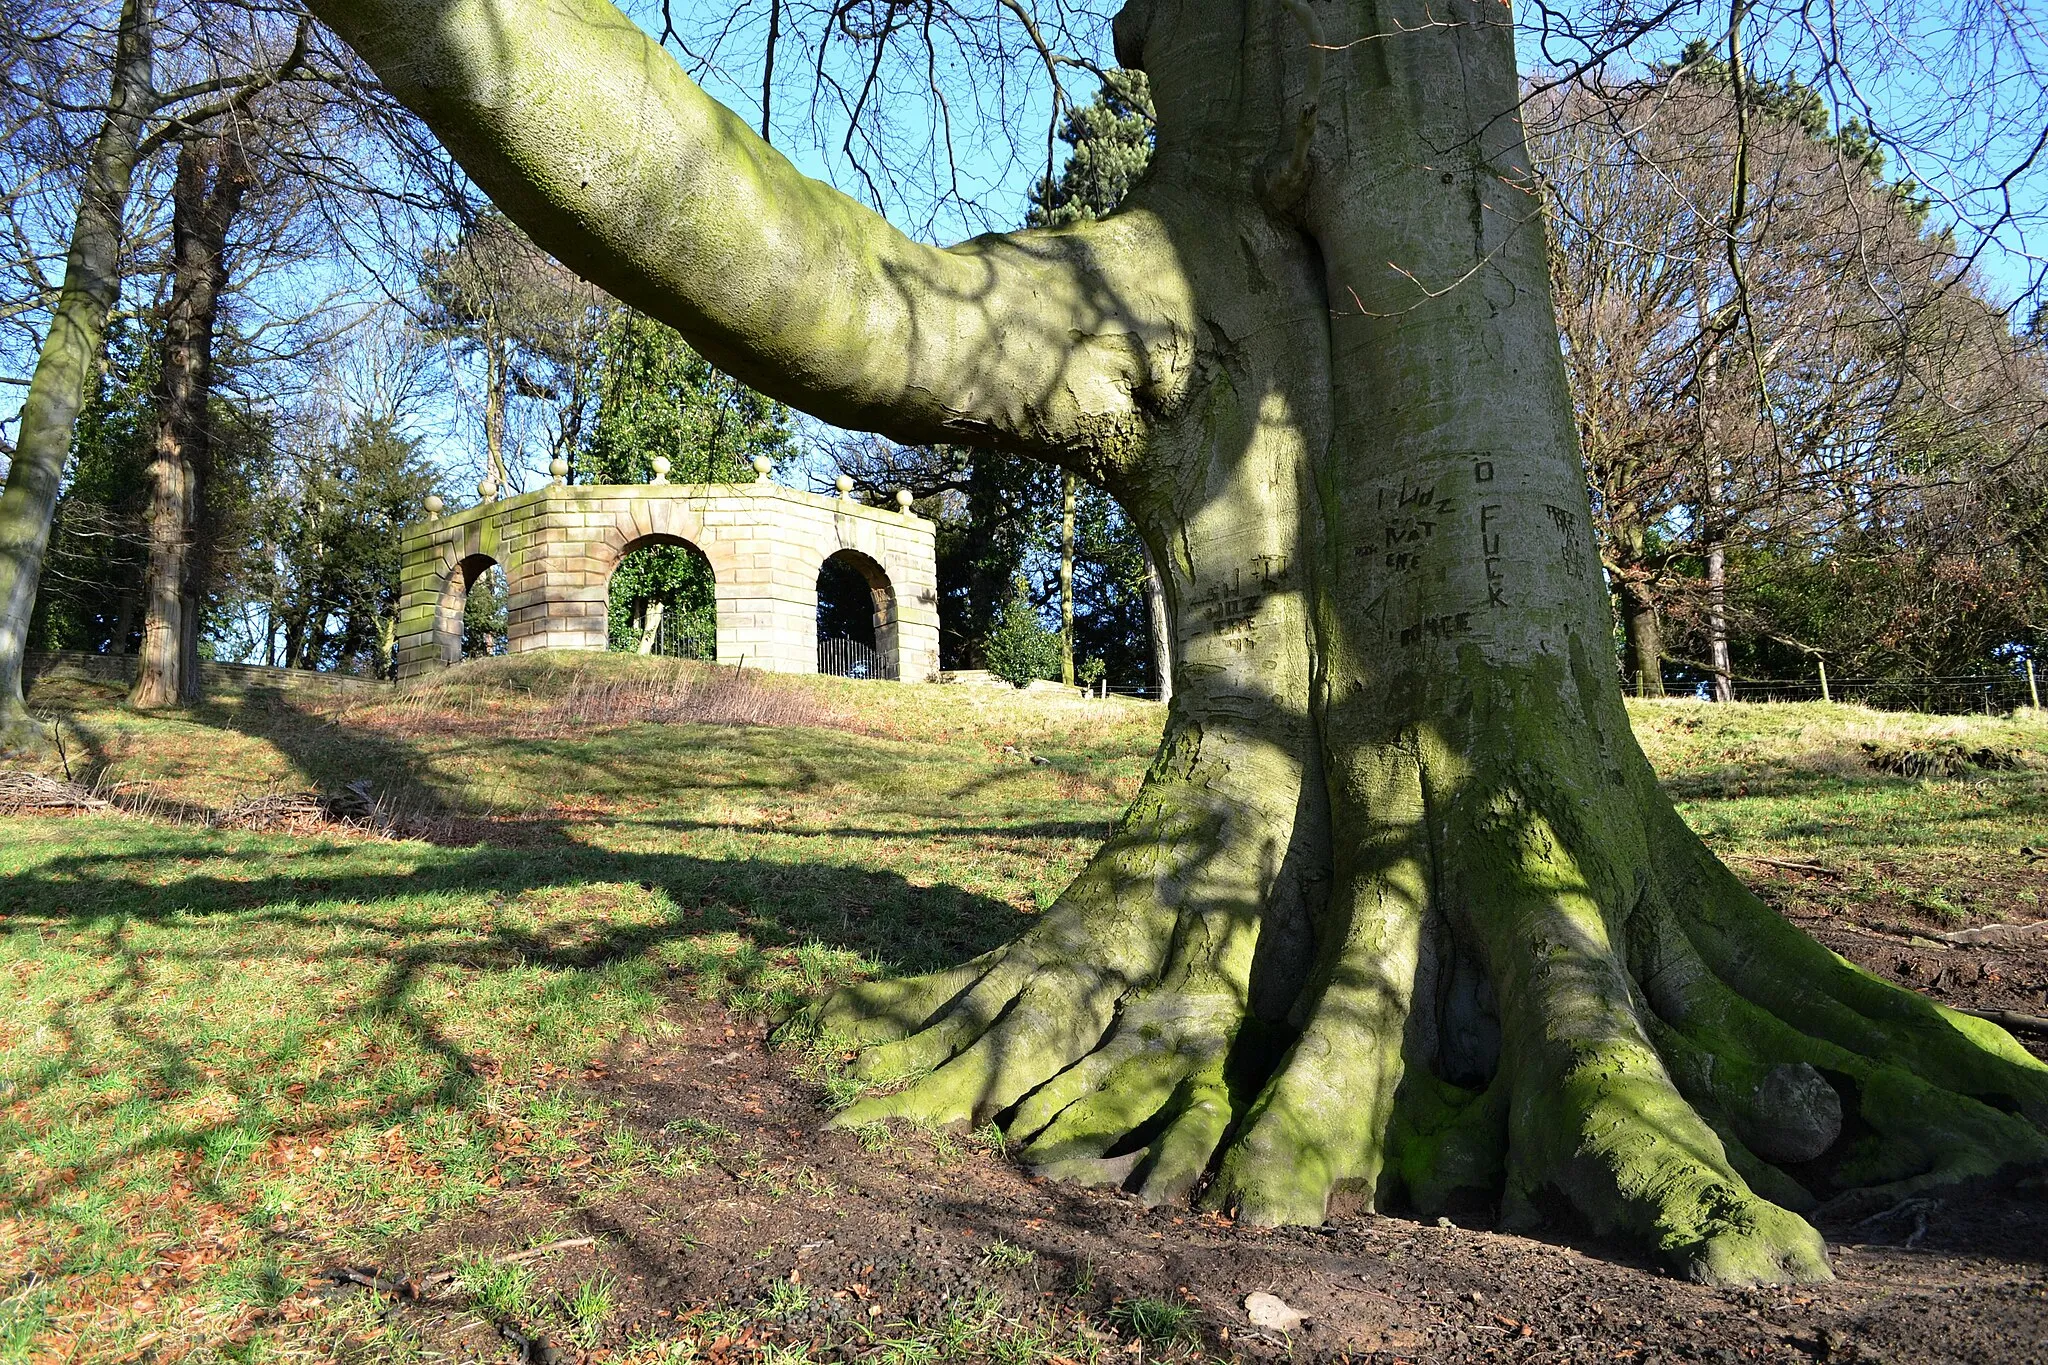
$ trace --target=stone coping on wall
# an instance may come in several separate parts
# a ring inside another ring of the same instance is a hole
[[[620,498],[719,499],[741,496],[778,499],[792,504],[870,520],[883,527],[916,527],[930,531],[933,524],[914,514],[831,495],[813,493],[766,481],[732,484],[551,484],[525,493],[474,504],[458,511],[446,512],[436,518],[410,523],[401,530],[401,552],[442,537],[452,530],[498,515],[510,514],[551,499],[567,501]]]

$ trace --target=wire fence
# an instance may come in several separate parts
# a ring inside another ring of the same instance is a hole
[[[2044,680],[2023,670],[2007,673],[1918,677],[1878,676],[1829,677],[1824,685],[1818,673],[1805,678],[1737,678],[1731,683],[1734,701],[1762,704],[1827,701],[1861,705],[1880,710],[1949,714],[2007,714],[2024,707],[2039,707]],[[1688,677],[1681,683],[1667,683],[1666,698],[1712,700],[1712,680]],[[1158,699],[1158,688],[1109,684],[1109,695],[1143,699]]]
[[[893,681],[898,679],[897,663],[866,643],[839,635],[818,641],[817,667],[819,673],[846,678]]]
[[[1812,676],[1801,678],[1735,678],[1731,688],[1734,701],[1754,703],[1775,703],[1829,701],[1862,705],[1881,710],[1953,714],[2006,714],[2023,707],[2039,707],[2040,679],[2029,671],[1925,677],[1877,676],[1823,677],[1818,671]],[[1712,699],[1712,680],[1688,678],[1682,687],[1667,686],[1667,697]]]

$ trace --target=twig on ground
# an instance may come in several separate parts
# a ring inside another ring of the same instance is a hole
[[[2048,919],[2025,923],[1997,923],[1933,935],[1944,942],[1961,945],[1998,944],[2024,940],[2048,935]]]
[[[2048,1018],[2005,1010],[1986,1010],[1949,1006],[1958,1013],[2000,1024],[2004,1027],[2048,1035]]]
[[[597,1240],[593,1235],[565,1239],[516,1253],[486,1258],[487,1263],[497,1265],[514,1264],[537,1258],[554,1252],[595,1244]],[[457,1270],[435,1272],[424,1277],[418,1283],[422,1292],[456,1279],[461,1272]]]
[[[382,1293],[402,1295],[407,1293],[408,1287],[405,1282],[387,1280],[374,1274],[360,1271],[350,1267],[342,1267],[330,1272],[330,1277],[340,1281],[358,1284]]]
[[[343,1266],[328,1272],[328,1277],[338,1282],[355,1283],[383,1293],[415,1299],[423,1298],[460,1277],[461,1270],[437,1271],[416,1279],[409,1276],[394,1280],[373,1273]],[[596,1244],[597,1239],[591,1235],[560,1240],[541,1246],[501,1256],[481,1258],[487,1264],[499,1265],[520,1263],[558,1251]]]
[[[73,782],[56,780],[25,771],[0,771],[0,814],[107,809],[112,804]]]
[[[1728,855],[1742,860],[1782,868],[1813,873],[1839,880],[1842,874],[1835,870],[1815,864],[1774,858],[1759,855],[1739,854]]]

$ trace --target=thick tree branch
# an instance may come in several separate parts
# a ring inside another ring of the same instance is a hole
[[[202,106],[181,111],[174,115],[161,127],[142,141],[137,150],[137,162],[147,158],[172,141],[190,137],[199,126],[212,120],[244,111],[259,93],[291,79],[306,64],[311,21],[302,19],[297,30],[292,50],[276,70],[240,79],[232,85],[234,93],[227,98]],[[158,107],[182,98],[199,87],[188,87],[184,92],[158,98]]]
[[[658,45],[604,0],[434,0],[317,0],[313,8],[362,54],[396,96],[421,115],[504,211],[574,270],[677,327],[710,358],[744,382],[838,424],[880,431],[905,442],[963,441],[1073,459],[1124,445],[1144,406],[1172,402],[1192,348],[1189,293],[1157,219],[1139,211],[1079,229],[983,237],[946,250],[917,244],[852,199],[801,174],[738,117],[702,92]]]

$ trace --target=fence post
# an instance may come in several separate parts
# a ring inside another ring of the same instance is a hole
[[[1816,656],[1816,661],[1818,666],[1821,697],[1824,703],[1831,702],[1831,697],[1828,678],[1824,660]]]
[[[2026,664],[2031,703],[2032,707],[2038,710],[2041,706],[2034,661],[2029,655]]]

